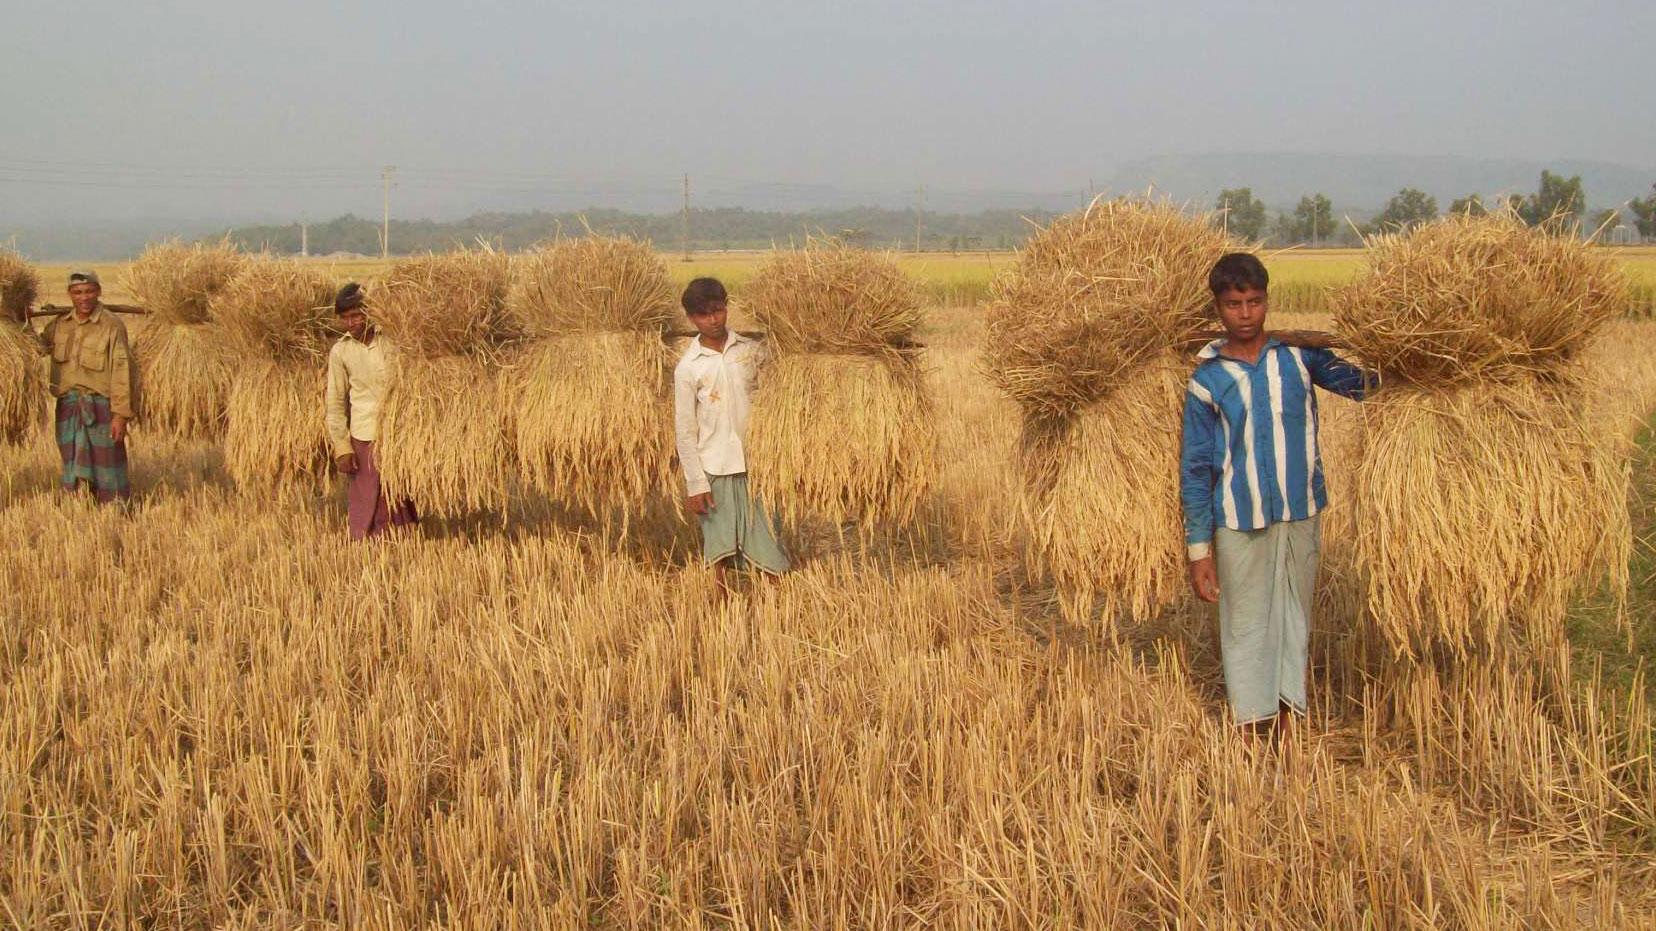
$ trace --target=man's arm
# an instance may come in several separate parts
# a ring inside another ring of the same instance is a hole
[[[1215,433],[1217,418],[1210,394],[1193,377],[1186,392],[1183,416],[1180,462],[1180,497],[1184,517],[1185,537],[1191,587],[1199,599],[1211,602],[1218,599],[1218,582],[1212,551],[1212,542],[1215,526],[1213,488],[1219,477],[1213,466]]]
[[[128,335],[124,326],[117,326],[111,339],[110,350],[110,400],[112,416],[128,421],[136,418],[135,400],[138,395],[138,368],[132,356]]]
[[[696,413],[697,399],[695,382],[689,372],[683,366],[674,368],[674,408],[676,445],[687,488],[687,495],[691,500],[710,493],[710,483],[703,469],[699,454],[699,428]]]
[[[1320,348],[1306,348],[1301,351],[1313,383],[1336,394],[1355,400],[1362,400],[1368,392],[1378,387],[1379,379],[1377,375],[1366,372],[1357,366],[1340,358],[1332,350]]]
[[[325,394],[325,423],[333,455],[336,460],[354,454],[350,440],[347,401],[349,389],[349,376],[337,350],[337,345],[329,352]]]

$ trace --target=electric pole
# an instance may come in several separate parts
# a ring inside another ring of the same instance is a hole
[[[691,255],[689,247],[690,213],[690,180],[687,172],[683,177],[683,206],[681,220],[681,245],[682,261],[687,262],[691,261]]]
[[[393,182],[393,177],[396,170],[396,166],[385,166],[382,170],[382,176],[384,203],[384,209],[382,223],[382,258],[389,258],[389,192]]]
[[[308,223],[302,221],[300,225],[301,227],[301,234],[300,253],[301,257],[308,257]]]
[[[916,214],[915,253],[920,252],[922,248],[924,195],[924,186],[922,185],[917,189]]]

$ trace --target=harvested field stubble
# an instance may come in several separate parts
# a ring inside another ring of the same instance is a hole
[[[1191,217],[1172,204],[1127,199],[1094,202],[1085,211],[1061,218],[1031,238],[1015,266],[995,280],[981,360],[990,381],[1021,408],[1022,432],[1016,484],[1031,576],[1052,579],[1067,617],[1083,621],[1099,602],[1107,624],[1130,612],[1142,617],[1178,598],[1183,588],[1184,557],[1177,486],[1181,399],[1190,364],[1184,352],[1194,335],[1212,325],[1206,275],[1215,261],[1234,246],[1202,217]]]
[[[913,338],[923,318],[917,289],[890,256],[871,253],[829,241],[813,241],[804,249],[776,255],[746,288],[743,305],[766,330],[765,351],[768,357],[760,369],[745,446],[755,489],[775,516],[794,526],[812,518],[837,525],[854,520],[865,533],[877,526],[902,526],[912,521],[932,491],[938,468],[932,403]]]
[[[741,927],[1375,926],[1499,928],[1530,925],[1636,926],[1651,916],[1646,875],[1613,845],[1618,832],[1648,833],[1649,758],[1619,732],[1639,719],[1548,714],[1524,678],[1441,684],[1429,678],[1367,700],[1348,725],[1328,720],[1283,757],[1249,752],[1205,701],[1176,648],[1143,663],[1125,653],[1032,640],[987,563],[873,572],[846,559],[822,559],[759,598],[717,606],[708,576],[644,568],[576,536],[407,541],[336,558],[336,512],[319,521],[292,495],[252,508],[216,489],[149,498],[134,519],[38,497],[0,513],[0,534],[32,534],[60,559],[48,580],[20,547],[0,553],[7,574],[24,582],[0,591],[0,614],[25,620],[6,629],[0,747],[11,773],[0,886],[9,919],[25,927],[58,927],[69,912],[108,924],[550,927],[679,927],[717,919]],[[85,593],[73,611],[57,609],[64,592]]]
[[[505,401],[509,406],[517,460],[530,486],[599,518],[617,513],[630,518],[658,497],[670,480],[672,456],[672,415],[667,402],[671,356],[664,334],[678,312],[666,268],[647,242],[589,236],[555,243],[520,259],[507,308],[532,341],[507,373]]]

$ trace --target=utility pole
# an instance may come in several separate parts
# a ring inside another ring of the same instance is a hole
[[[301,221],[301,236],[300,253],[301,257],[308,257],[308,223]]]
[[[916,214],[915,253],[920,252],[923,233],[924,185],[922,185],[917,189]]]
[[[382,176],[384,203],[384,209],[382,223],[382,258],[389,258],[389,192],[393,182],[393,177],[396,170],[396,166],[385,166],[382,170]]]
[[[690,179],[686,172],[683,177],[683,207],[681,221],[681,245],[682,261],[687,262],[691,261],[691,255],[689,247],[690,213]]]
[[[1228,236],[1228,215],[1229,211],[1228,196],[1222,199],[1222,234]]]

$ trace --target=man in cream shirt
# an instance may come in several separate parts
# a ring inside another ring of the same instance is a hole
[[[687,488],[687,509],[698,517],[702,531],[704,559],[713,564],[720,590],[728,592],[727,567],[749,564],[773,577],[789,570],[789,560],[776,539],[774,526],[748,488],[743,440],[749,413],[749,396],[762,349],[758,343],[727,329],[727,291],[715,278],[698,278],[689,284],[680,300],[697,334],[674,370],[676,442]]]
[[[345,285],[337,295],[335,307],[344,334],[330,349],[326,388],[325,419],[336,467],[351,478],[347,497],[350,537],[358,541],[385,533],[391,527],[414,523],[418,519],[413,503],[405,499],[392,508],[381,488],[376,453],[380,410],[383,403],[395,347],[367,321],[363,289],[355,282]]]

